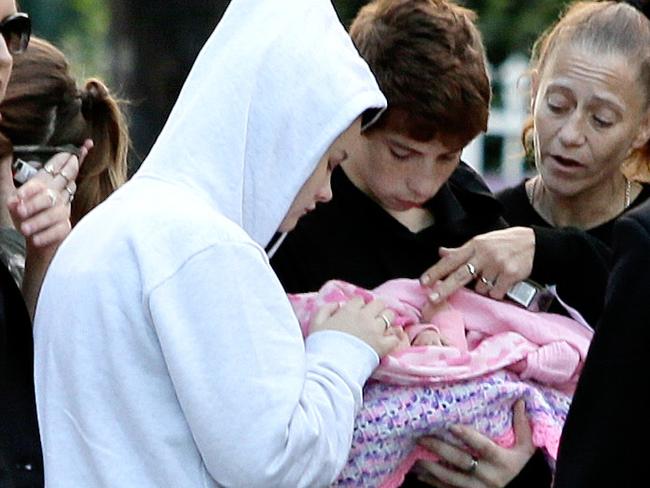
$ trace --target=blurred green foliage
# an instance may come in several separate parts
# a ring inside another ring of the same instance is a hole
[[[108,39],[110,20],[110,9],[109,0],[22,0],[21,5],[23,9],[31,14],[34,20],[36,34],[46,37],[61,46],[72,60],[74,66],[85,66],[85,74],[109,75],[110,64],[106,62],[108,54]],[[483,34],[491,62],[499,65],[510,53],[519,52],[528,55],[533,41],[543,29],[551,24],[568,0],[532,0],[524,1],[502,0],[465,0],[460,3],[476,11],[479,16],[478,24]],[[348,25],[358,10],[368,0],[334,0],[334,4],[344,24]],[[166,3],[161,0],[161,7]]]
[[[34,33],[53,42],[67,54],[76,76],[83,78],[96,75],[109,79],[111,66],[109,61],[108,42],[108,36],[110,21],[109,0],[20,0],[21,9],[29,13],[33,19]]]
[[[539,34],[555,20],[560,12],[568,2],[567,0],[529,0],[525,1],[503,0],[468,0],[457,2],[478,12],[478,24],[483,36],[487,49],[488,57],[493,64],[500,64],[510,53],[519,52],[525,55],[529,55],[532,44]],[[343,23],[347,26],[358,10],[368,2],[361,0],[333,0]]]

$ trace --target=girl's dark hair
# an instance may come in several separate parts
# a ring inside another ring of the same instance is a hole
[[[4,101],[0,105],[0,137],[6,138],[14,145],[56,145],[73,144],[79,146],[88,138],[93,139],[94,147],[89,153],[81,167],[77,182],[78,187],[72,206],[72,224],[76,224],[84,215],[105,199],[127,179],[127,154],[129,146],[129,139],[126,121],[120,107],[120,102],[113,97],[103,82],[98,79],[89,79],[80,90],[69,71],[69,67],[64,54],[47,41],[32,36],[29,46],[25,52],[14,58],[14,65]]]

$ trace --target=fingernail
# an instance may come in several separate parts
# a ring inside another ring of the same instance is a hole
[[[27,236],[31,234],[32,230],[31,226],[28,224],[23,224],[21,227],[22,230],[24,235],[28,235]]]
[[[440,294],[436,292],[434,292],[429,295],[429,297],[430,301],[435,302],[439,300],[440,298]]]
[[[423,275],[420,279],[420,283],[425,286],[429,284],[430,282],[430,277],[427,275]]]
[[[458,425],[452,425],[451,427],[450,425],[450,430],[453,434],[460,435],[463,433],[463,428]]]

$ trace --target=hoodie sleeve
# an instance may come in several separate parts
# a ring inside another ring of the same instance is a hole
[[[333,331],[317,332],[304,341],[286,296],[260,249],[251,244],[235,243],[211,247],[191,257],[171,276],[149,293],[149,310],[178,399],[208,472],[222,486],[327,486],[334,480],[346,461],[350,447],[355,416],[362,402],[362,386],[378,363],[378,357],[370,347],[351,335]]]

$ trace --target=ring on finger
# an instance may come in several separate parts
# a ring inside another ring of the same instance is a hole
[[[495,285],[495,281],[497,280],[490,280],[484,277],[485,276],[480,276],[479,279],[488,289],[492,289]]]
[[[66,189],[70,182],[71,182],[70,177],[66,174],[65,174],[63,170],[62,170],[52,176],[55,176],[53,177],[60,176],[64,179],[66,184]]]
[[[66,185],[64,189],[68,194],[68,203],[71,203],[74,199],[75,194],[75,190],[71,188],[70,188],[69,184],[67,185]]]
[[[472,456],[470,465],[466,468],[464,470],[465,473],[470,475],[474,473],[478,467],[479,461],[477,458],[473,457]]]
[[[47,163],[43,168],[43,170],[47,173],[53,178],[57,175],[56,174],[54,171],[53,165],[51,163]]]
[[[391,326],[392,325],[390,320],[386,315],[385,313],[381,313],[379,316],[383,321],[385,326],[385,330],[388,330]]]
[[[466,265],[467,270],[472,278],[476,279],[478,274],[476,268],[471,262],[467,262]]]
[[[46,194],[50,200],[50,207],[54,207],[56,203],[57,199],[57,195],[55,191],[49,188],[45,191]]]

